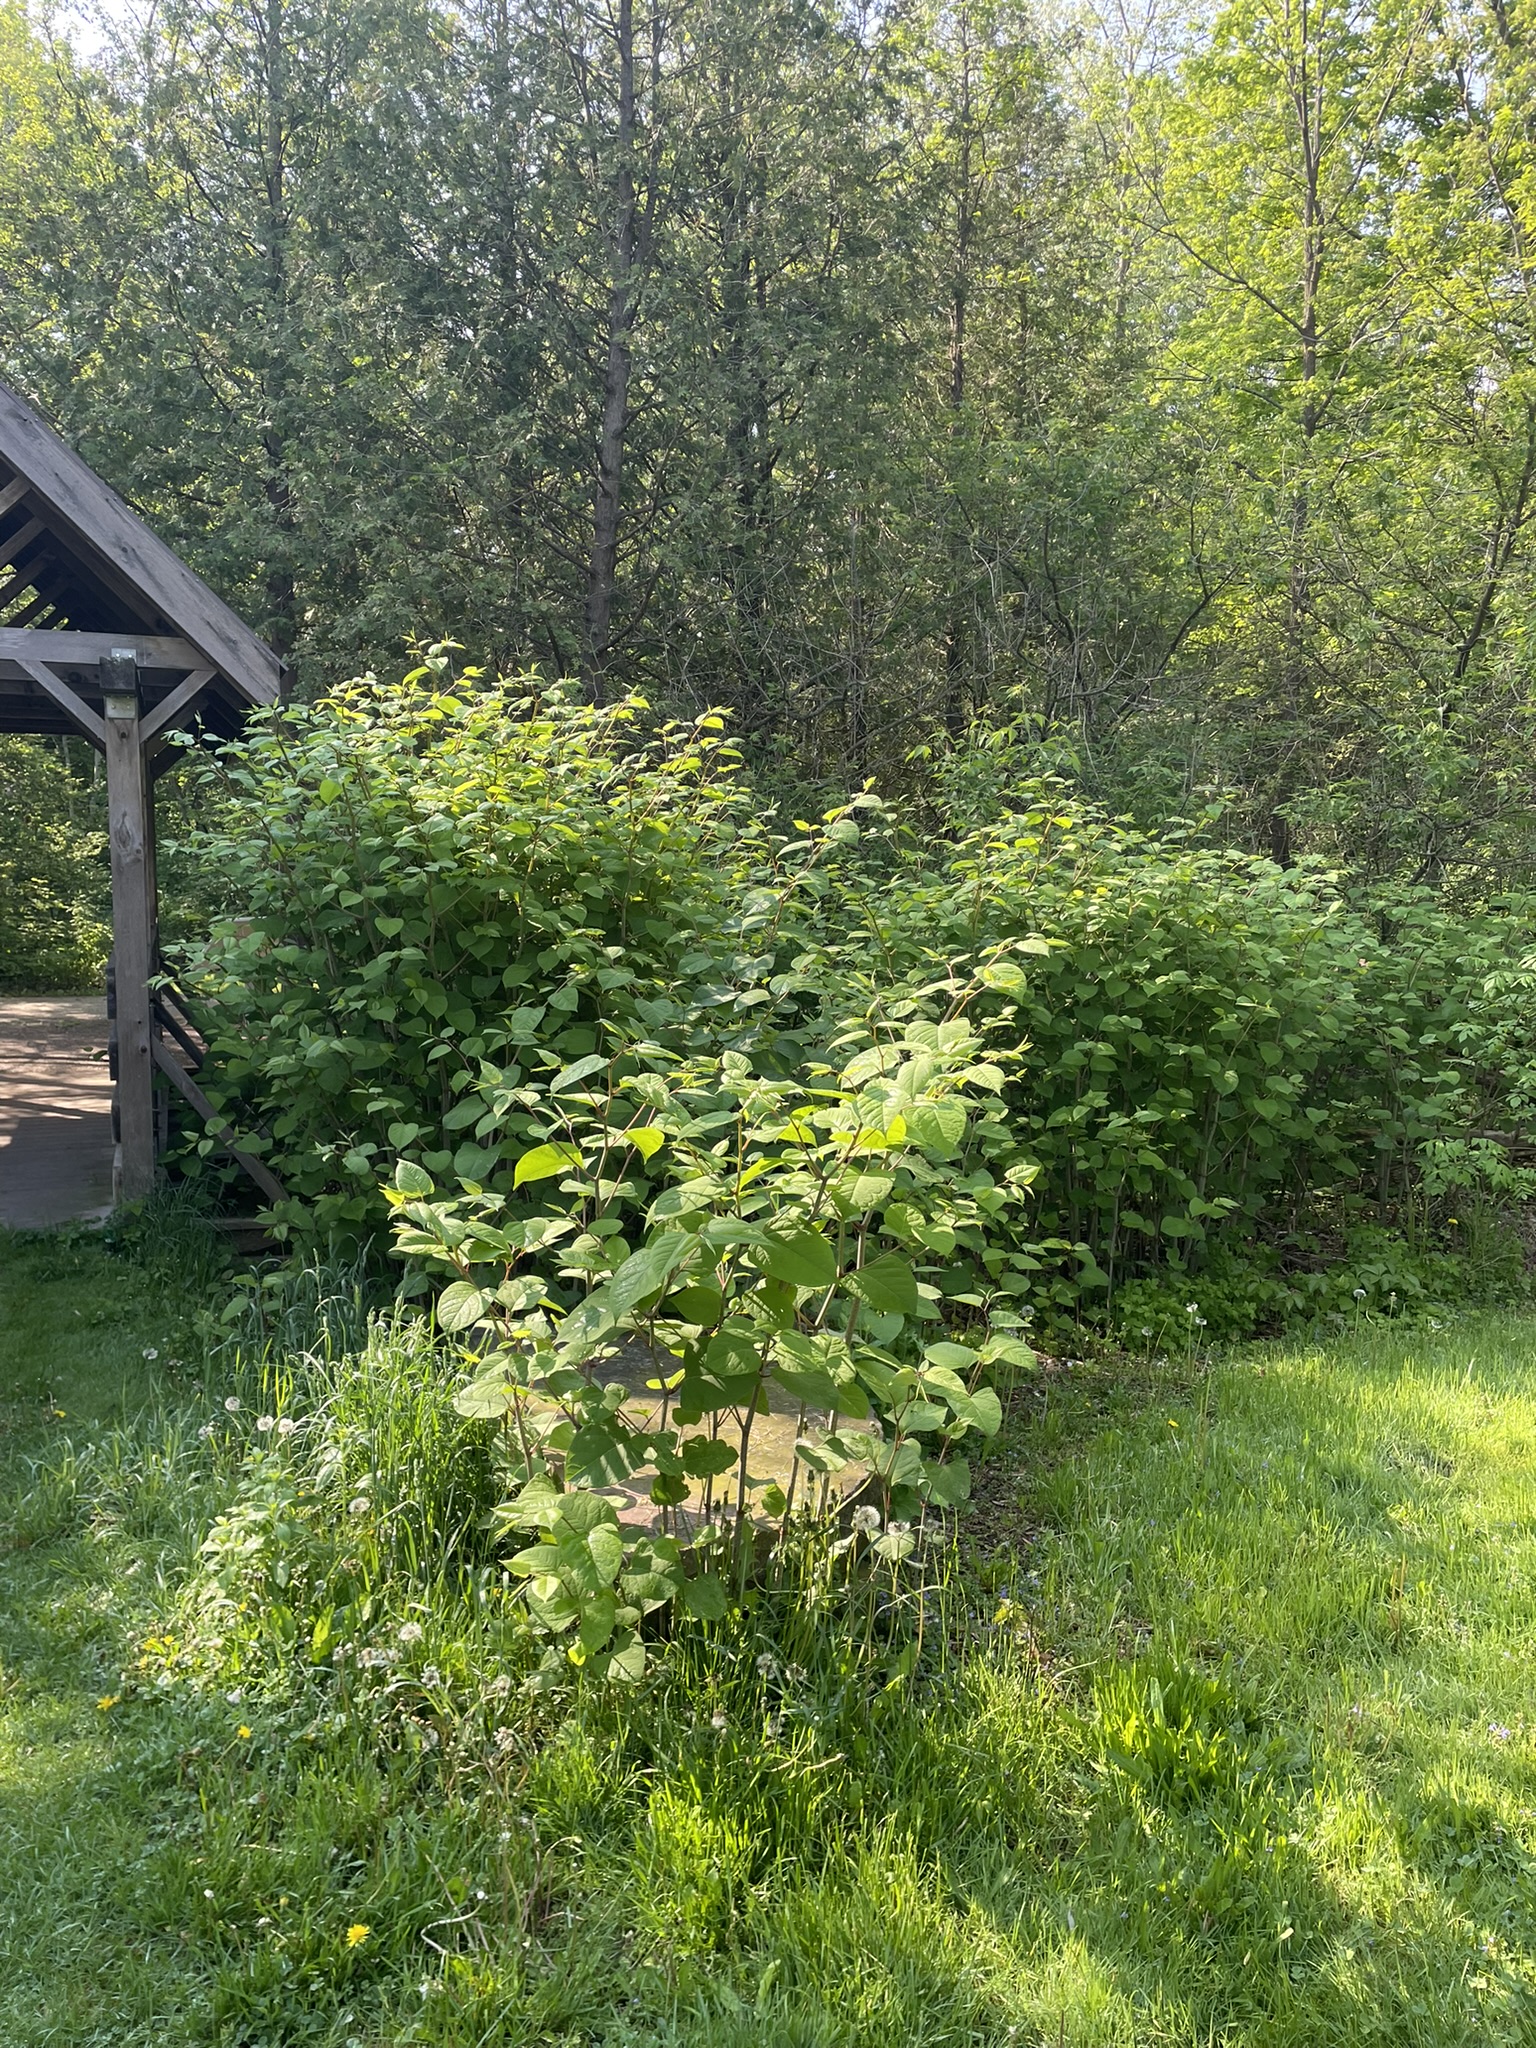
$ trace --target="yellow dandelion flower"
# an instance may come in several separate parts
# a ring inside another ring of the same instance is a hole
[[[370,1932],[370,1927],[364,1923],[355,1923],[348,1927],[346,1935],[346,1943],[349,1948],[356,1948],[365,1942]]]
[[[120,1703],[121,1696],[110,1694],[99,1698],[96,1704],[99,1711],[108,1711]]]
[[[249,1740],[252,1734],[252,1730],[249,1726],[242,1724],[236,1730],[237,1739],[242,1740]]]

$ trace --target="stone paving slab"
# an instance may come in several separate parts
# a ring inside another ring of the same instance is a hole
[[[112,1200],[111,1086],[106,1059],[107,1027],[104,999],[83,997],[0,997],[0,1224],[17,1229],[45,1228],[78,1218],[100,1218],[110,1211]]]

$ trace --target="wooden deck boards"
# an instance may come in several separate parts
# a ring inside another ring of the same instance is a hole
[[[112,1195],[111,1087],[105,1054],[107,1031],[104,1001],[86,997],[0,998],[0,1225],[15,1229],[46,1228],[76,1218],[99,1218],[110,1210]]]

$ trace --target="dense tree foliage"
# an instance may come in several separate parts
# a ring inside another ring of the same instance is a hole
[[[897,10],[823,1],[475,0],[452,13],[418,0],[170,0],[81,60],[6,0],[0,219],[0,363],[296,662],[311,689],[397,662],[408,637],[452,635],[488,665],[581,676],[598,699],[640,685],[681,712],[730,705],[750,750],[800,778],[901,784],[978,719],[1152,823],[1208,785],[1236,791],[1227,829],[1285,863],[1312,849],[1360,870],[1488,889],[1528,872],[1532,760],[1526,686],[1536,422],[1532,393],[1530,25],[1523,5],[1405,9],[1388,0],[1233,0],[1209,18],[1034,17],[1016,0],[930,0]]]
[[[97,828],[97,803],[55,743],[0,737],[0,993],[88,988],[99,982],[106,962],[108,877],[105,833]]]

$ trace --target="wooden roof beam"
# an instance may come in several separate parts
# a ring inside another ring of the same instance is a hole
[[[163,636],[143,636],[128,632],[41,631],[8,626],[0,627],[0,658],[23,663],[42,660],[57,666],[93,667],[124,647],[132,647],[139,670],[173,669],[182,673],[207,665],[197,649],[189,640]]]

